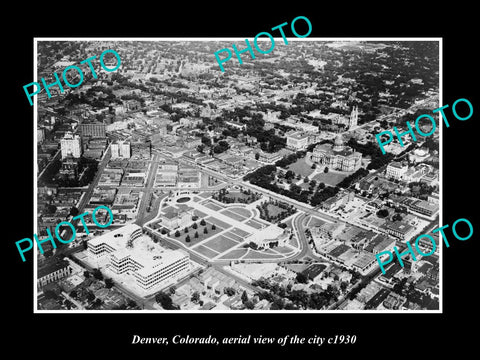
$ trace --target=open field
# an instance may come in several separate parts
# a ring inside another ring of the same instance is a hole
[[[212,239],[211,239],[204,243],[202,245],[207,247],[219,253],[222,253],[238,244],[238,242],[232,240],[222,235],[220,235],[216,237]]]
[[[324,172],[315,175],[311,180],[315,180],[318,184],[322,182],[326,184],[326,185],[335,186],[340,182],[346,177],[351,174],[353,173],[351,172],[341,172],[343,173],[330,171],[327,173],[322,173]]]
[[[295,163],[288,165],[287,169],[292,171],[300,175],[301,175],[303,179],[305,176],[308,176],[315,170],[311,169],[311,165],[309,165],[305,162],[305,158],[300,158],[302,159],[298,159]]]
[[[196,246],[195,250],[210,259],[219,254],[216,252],[202,245],[201,245],[197,247]]]

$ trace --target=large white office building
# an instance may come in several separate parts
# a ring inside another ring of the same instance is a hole
[[[111,158],[114,159],[129,159],[131,156],[131,146],[130,142],[126,141],[116,141],[111,144]]]
[[[135,224],[129,224],[125,226],[88,241],[88,248],[87,253],[90,259],[95,262],[100,266],[104,266],[113,273],[117,275],[126,275],[146,294],[161,288],[188,274],[191,268],[189,254],[181,250],[159,250],[154,248],[153,245],[136,244],[136,240],[144,236],[141,227]]]
[[[61,146],[61,155],[62,159],[71,156],[75,158],[79,158],[82,154],[81,139],[79,135],[75,135],[71,132],[67,132],[61,140],[60,142]]]

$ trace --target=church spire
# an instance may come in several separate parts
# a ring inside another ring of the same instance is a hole
[[[349,125],[349,129],[350,129],[357,126],[358,120],[358,107],[356,106],[354,106],[351,113],[350,118]]]

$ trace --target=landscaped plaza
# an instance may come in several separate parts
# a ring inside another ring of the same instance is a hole
[[[212,192],[205,192],[187,195],[183,194],[174,194],[164,199],[157,217],[145,225],[156,234],[168,239],[209,261],[252,260],[265,260],[282,261],[297,254],[299,250],[298,241],[286,224],[281,227],[277,226],[280,219],[288,221],[298,213],[289,208],[284,203],[279,204],[262,195],[246,195],[241,192],[232,192],[219,197],[225,202],[215,200]],[[170,219],[165,219],[168,214],[174,214],[179,220],[172,228]],[[260,209],[268,209],[269,217],[261,216]],[[225,203],[230,201],[243,201],[239,202]]]

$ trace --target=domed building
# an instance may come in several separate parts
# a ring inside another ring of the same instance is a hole
[[[420,148],[416,149],[412,152],[409,153],[408,157],[411,162],[416,163],[420,163],[424,161],[430,157],[429,149],[427,148]]]
[[[362,154],[353,150],[350,146],[345,146],[341,133],[335,139],[334,144],[320,144],[315,147],[312,153],[311,159],[315,162],[326,166],[334,170],[347,171],[357,171],[361,166]]]

